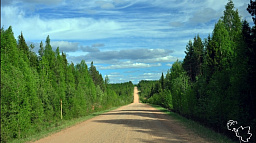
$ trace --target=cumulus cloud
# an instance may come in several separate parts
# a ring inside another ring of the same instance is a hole
[[[249,23],[253,23],[252,17],[247,10],[248,5],[249,4],[245,3],[239,7],[238,8],[239,13],[242,17],[244,21],[245,18]]]
[[[115,51],[104,51],[97,53],[90,53],[85,56],[89,59],[102,60],[113,60],[118,59],[116,60],[126,59],[133,60],[150,59],[156,59],[157,61],[161,61],[161,59],[163,60],[164,58],[169,56],[169,54],[173,52],[172,50],[160,49],[123,49],[125,50]]]
[[[202,38],[206,38],[212,31],[215,23],[219,17],[223,15],[223,11],[225,7],[223,0],[195,0],[191,1],[185,0],[95,0],[30,0],[2,0],[1,15],[1,25],[6,29],[10,24],[13,28],[14,36],[17,37],[22,31],[27,42],[32,41],[37,45],[34,50],[38,51],[38,41],[44,41],[48,34],[50,36],[53,49],[59,46],[61,51],[68,52],[67,55],[69,62],[78,63],[82,60],[89,62],[94,61],[101,70],[111,72],[116,71],[120,72],[120,77],[116,74],[110,74],[115,82],[126,81],[131,80],[137,82],[141,79],[159,79],[161,75],[157,73],[165,72],[172,66],[172,62],[183,59],[185,55],[184,53],[187,42],[197,34]],[[246,10],[247,2],[239,0],[234,0],[235,7],[238,8],[240,14],[251,20],[251,17]],[[128,71],[124,74],[120,71]],[[152,69],[156,69],[155,73]]]
[[[88,46],[84,46],[81,48],[84,52],[88,52],[87,54],[78,56],[68,56],[68,60],[69,59],[74,62],[78,62],[82,60],[88,61],[94,61],[94,63],[101,64],[111,64],[115,63],[116,64],[109,67],[104,67],[101,69],[116,68],[123,68],[123,64],[124,66],[125,67],[140,67],[138,66],[142,64],[133,64],[136,63],[143,63],[142,67],[150,66],[150,64],[158,63],[173,62],[177,60],[177,57],[176,57],[169,55],[173,52],[172,50],[162,49],[125,49],[117,51],[113,50],[109,51],[101,51],[97,48]],[[128,60],[130,62],[128,63],[127,63]],[[125,64],[124,61],[126,61],[126,62]]]
[[[60,49],[60,51],[69,52],[74,52],[78,50],[78,43],[74,42],[62,41],[51,41],[51,45],[53,49],[56,49],[58,46]]]
[[[81,46],[80,49],[85,52],[93,53],[96,52],[100,52],[99,48],[97,47],[104,47],[105,45],[106,44],[98,43],[94,43],[96,44],[92,44],[91,46]]]
[[[82,51],[87,52],[92,52],[92,53],[96,52],[100,52],[101,51],[97,48],[92,46],[82,46],[80,47]]]

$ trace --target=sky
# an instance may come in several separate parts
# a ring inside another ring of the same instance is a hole
[[[85,60],[89,68],[92,61],[103,77],[108,76],[111,83],[118,83],[132,81],[135,85],[141,80],[159,80],[163,71],[164,75],[176,60],[182,61],[185,56],[186,44],[198,34],[203,39],[212,33],[215,24],[222,15],[228,0],[1,0],[1,27],[7,28],[11,25],[16,39],[22,32],[28,45],[33,44],[35,45],[34,51],[38,54],[39,44],[42,40],[44,44],[47,36],[50,36],[52,47],[54,51],[58,46],[67,56],[68,62],[76,64],[81,62],[81,60]],[[246,10],[250,0],[233,0],[236,10],[237,8],[242,20],[246,19],[249,23],[253,23],[251,17]]]

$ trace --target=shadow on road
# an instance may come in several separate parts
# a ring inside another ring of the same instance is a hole
[[[112,124],[121,125],[130,129],[142,135],[150,136],[152,138],[149,140],[143,139],[138,136],[133,136],[133,138],[137,138],[138,142],[145,142],[149,143],[158,142],[156,143],[163,142],[170,142],[174,143],[189,142],[193,142],[193,136],[189,135],[192,134],[189,132],[176,121],[160,111],[155,109],[148,105],[144,104],[132,104],[128,106],[128,109],[120,110],[116,110],[103,114],[103,116],[109,116],[110,120],[96,120],[95,122],[105,123]],[[201,142],[198,139],[194,142]]]

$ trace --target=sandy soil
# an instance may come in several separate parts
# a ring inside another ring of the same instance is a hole
[[[38,143],[100,143],[125,143],[123,142],[132,143],[142,142],[151,143],[169,142],[176,143],[184,143],[182,142],[197,143],[201,142],[203,143],[208,142],[205,140],[197,136],[193,133],[184,127],[177,121],[156,109],[146,104],[140,103],[139,104],[138,91],[136,86],[134,89],[134,103],[124,106],[112,111],[108,112],[96,117],[81,123],[42,139],[35,142]]]

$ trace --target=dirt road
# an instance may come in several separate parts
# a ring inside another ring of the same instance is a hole
[[[156,109],[146,104],[140,103],[139,102],[137,87],[134,87],[134,103],[124,106],[112,111],[108,112],[96,117],[81,123],[57,133],[37,141],[37,143],[75,143],[125,143],[123,142],[132,143],[142,142],[151,143],[170,142],[174,143],[187,142],[191,143],[208,142],[203,139],[198,137],[189,131],[179,124],[179,122],[175,120]]]

